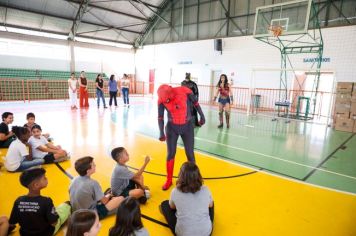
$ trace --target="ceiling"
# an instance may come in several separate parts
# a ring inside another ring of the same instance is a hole
[[[159,13],[164,0],[64,0],[0,0],[0,26],[6,29],[7,27],[26,30],[30,30],[66,36],[72,40],[79,37],[87,39],[100,40],[117,43],[134,45],[136,39],[144,34],[146,28],[154,18]]]

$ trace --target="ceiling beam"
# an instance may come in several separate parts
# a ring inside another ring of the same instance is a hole
[[[96,9],[98,9],[113,13],[123,15],[132,18],[147,22],[149,19],[138,16],[123,12],[100,6],[91,4],[88,4],[89,7]],[[73,0],[64,0],[64,1],[77,4],[80,4],[80,2]]]
[[[70,17],[67,17],[53,14],[41,12],[36,10],[31,10],[23,8],[16,6],[9,6],[5,4],[0,3],[0,7],[2,7],[10,9],[22,11],[35,14],[43,15],[45,16],[57,18],[70,21],[74,21],[74,19]],[[124,26],[117,27],[115,26],[101,24],[87,21],[82,20],[81,22],[85,24],[102,27],[106,28],[115,29],[122,31],[128,32],[136,34],[141,34],[141,32],[133,30],[127,29],[124,28],[128,27],[145,24],[146,23],[141,23],[131,24]]]
[[[77,32],[80,23],[84,15],[89,4],[90,0],[81,0],[81,2],[78,9],[75,19],[73,21],[71,29],[68,36],[68,40],[69,40],[73,41]]]
[[[140,3],[142,4],[147,8],[155,15],[158,17],[167,24],[170,25],[170,23],[157,13],[146,3],[140,0],[135,0],[135,1]]]

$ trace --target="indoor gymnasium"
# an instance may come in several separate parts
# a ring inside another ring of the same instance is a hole
[[[167,235],[189,236],[284,235],[356,236],[356,0],[350,0],[43,0],[0,0],[0,111],[2,118],[0,128],[0,235],[126,236]]]

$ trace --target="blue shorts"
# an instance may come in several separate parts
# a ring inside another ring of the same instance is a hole
[[[226,98],[219,98],[218,101],[220,103],[224,106],[225,105],[228,103],[230,104],[230,98],[228,97]]]

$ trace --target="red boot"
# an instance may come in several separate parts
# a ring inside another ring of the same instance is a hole
[[[174,159],[172,159],[166,162],[167,175],[167,178],[166,183],[162,186],[162,190],[164,190],[164,191],[169,189],[172,184],[173,173],[174,167]]]

